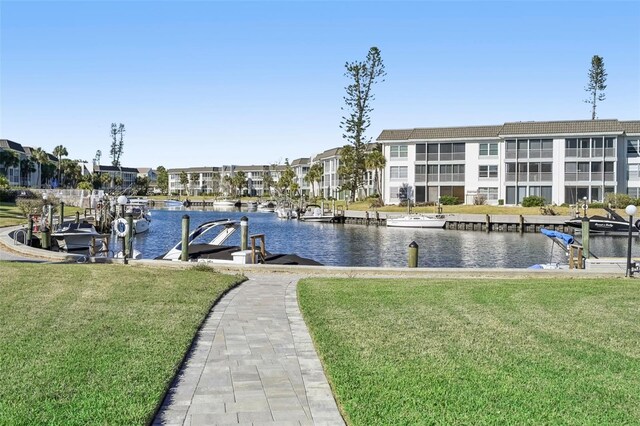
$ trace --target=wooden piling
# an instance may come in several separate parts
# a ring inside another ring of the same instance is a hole
[[[76,211],[75,216],[75,222],[77,225],[80,221],[80,215],[79,211]]]
[[[127,228],[128,230],[125,236],[125,240],[126,256],[125,258],[131,258],[133,254],[132,252],[133,232],[134,231],[133,224],[133,217],[131,213],[125,215],[127,222]]]
[[[64,208],[65,204],[62,200],[60,203],[59,221],[59,225],[61,225],[64,221]]]
[[[418,256],[419,248],[418,244],[414,241],[412,241],[409,246],[408,255],[408,267],[413,268],[417,267],[418,263]]]
[[[582,245],[584,250],[584,254],[585,258],[589,258],[589,238],[590,234],[589,223],[589,218],[585,216],[585,217],[582,218],[581,226],[582,224]]]
[[[31,243],[33,234],[33,227],[34,223],[33,216],[29,213],[28,220],[28,226],[26,239],[25,244],[29,245],[30,247]]]
[[[485,230],[487,233],[491,231],[491,226],[490,215],[488,214],[486,214],[485,221]]]
[[[519,215],[519,231],[521,234],[524,233],[524,219],[523,215]]]
[[[248,217],[244,216],[240,219],[240,228],[241,232],[240,236],[241,244],[240,250],[247,250],[248,248]]]
[[[185,214],[182,218],[182,233],[181,254],[181,258],[180,256],[181,261],[188,261],[188,246],[189,240],[188,242],[189,232],[189,216]]]

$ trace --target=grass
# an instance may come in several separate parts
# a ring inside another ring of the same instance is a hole
[[[241,279],[200,270],[172,270],[128,267],[121,265],[55,265],[0,262],[0,406],[0,424],[57,424],[74,425],[97,424],[147,424],[171,381],[201,322],[217,297]]]
[[[355,280],[318,278],[302,280],[298,288],[300,305],[341,408],[350,425],[485,424],[640,424],[640,295],[637,282],[630,280],[607,281],[594,279],[474,281],[416,280]]]
[[[21,211],[16,205],[16,203],[0,202],[0,228],[4,227],[20,225],[27,225],[28,221]],[[82,221],[84,214],[84,209],[82,208],[71,206],[65,206],[64,212],[66,218],[75,217],[75,211],[79,212]],[[55,221],[58,217],[58,212],[53,216]]]

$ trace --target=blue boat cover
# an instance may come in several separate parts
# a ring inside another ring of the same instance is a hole
[[[568,247],[569,245],[574,243],[574,237],[571,235],[543,228],[542,229],[541,227],[540,232],[547,236],[551,238],[555,238],[561,240],[564,244],[564,245]]]

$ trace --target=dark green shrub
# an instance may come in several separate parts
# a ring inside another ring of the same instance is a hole
[[[498,199],[498,205],[504,205],[504,199]]]
[[[445,205],[455,205],[460,204],[460,202],[458,198],[454,196],[445,195],[440,197],[440,204]]]
[[[6,189],[0,189],[0,202],[8,202],[12,203],[15,202],[18,195],[18,191],[14,190]]]
[[[522,206],[525,207],[540,207],[545,206],[546,202],[545,198],[538,196],[528,196],[523,198],[522,202]]]
[[[630,197],[629,195],[625,194],[611,193],[605,194],[605,205],[611,204],[611,208],[624,208],[629,205],[634,203],[635,200]]]

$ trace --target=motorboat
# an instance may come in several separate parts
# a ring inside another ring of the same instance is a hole
[[[241,227],[240,221],[229,219],[218,219],[220,220],[209,221],[202,224],[189,234],[187,252],[189,261],[217,263],[250,263],[252,255],[250,250],[241,250],[239,246],[222,245]],[[311,259],[303,258],[294,254],[276,254],[268,253],[262,246],[259,258],[261,263],[288,265],[322,265]],[[166,253],[156,259],[177,261],[181,260],[182,246],[182,240]],[[217,229],[217,234],[208,242],[202,243],[206,234]]]
[[[242,203],[238,200],[220,199],[222,200],[215,200],[213,201],[213,205],[214,207],[223,208],[231,208],[240,207]]]
[[[299,220],[307,222],[323,222],[327,223],[334,222],[337,218],[337,216],[330,212],[325,211],[322,206],[315,204],[308,204],[305,209],[304,213],[298,216]]]
[[[180,208],[184,207],[184,206],[183,202],[179,200],[167,199],[168,200],[164,200],[163,203],[164,207],[169,208]]]
[[[280,204],[276,207],[275,212],[279,219],[298,219],[298,211],[294,208],[290,202],[285,201]]]
[[[264,201],[259,204],[256,211],[263,212],[271,213],[275,212],[276,207],[276,203],[272,201]]]
[[[253,211],[257,210],[258,204],[256,201],[247,201],[241,203],[241,208],[245,208],[249,211]]]
[[[81,222],[77,223],[73,222],[63,222],[55,231],[51,233],[51,237],[57,242],[59,248],[63,250],[84,250],[89,249],[94,238],[102,238],[102,234],[98,233],[93,225],[87,222]]]
[[[624,218],[612,209],[604,207],[608,214],[607,216],[596,215],[589,217],[589,232],[597,234],[620,235],[627,235],[629,232],[629,221]],[[564,224],[578,230],[582,229],[583,218],[578,217],[567,221]],[[640,226],[640,219],[630,226],[632,233],[638,233]]]
[[[446,223],[446,216],[443,214],[408,214],[403,216],[387,218],[386,223],[386,227],[422,228],[443,228]]]
[[[147,207],[147,203],[142,202],[138,202],[134,200],[129,200],[127,204],[124,205],[124,212],[125,216],[131,213],[133,221],[133,233],[136,234],[143,233],[149,231],[151,219],[151,214]],[[112,228],[120,237],[129,231],[125,228],[128,226],[126,217],[119,216],[112,224]]]
[[[536,264],[529,267],[526,269],[569,269],[568,263],[562,262],[554,262],[553,259],[554,246],[558,246],[563,250],[565,255],[569,256],[569,247],[576,242],[572,235],[544,228],[540,228],[540,232],[544,235],[550,238],[552,242],[549,262],[546,263]]]

